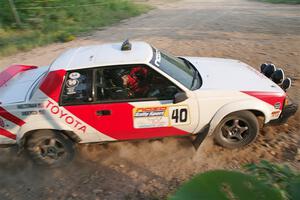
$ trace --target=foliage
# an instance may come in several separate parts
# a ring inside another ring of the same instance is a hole
[[[298,175],[292,179],[289,184],[287,188],[287,193],[289,194],[289,198],[292,200],[299,200],[300,198],[300,175]]]
[[[257,164],[249,164],[245,165],[245,168],[248,173],[256,177],[257,177],[257,179],[262,181],[268,185],[277,188],[285,199],[294,199],[292,200],[300,199],[300,174],[298,174],[292,170],[286,165],[279,165],[273,164],[267,161],[264,160]]]
[[[19,50],[25,50],[53,42],[66,42],[74,39],[77,35],[105,26],[118,22],[123,19],[141,14],[151,8],[141,4],[136,4],[127,0],[42,0],[14,0],[17,10],[21,20],[21,26],[18,26],[15,21],[7,0],[1,1],[0,12],[0,56],[11,54]]]
[[[224,200],[233,200],[238,199],[242,200],[253,199],[270,199],[274,200],[278,199],[295,200],[300,199],[300,174],[294,171],[286,165],[280,165],[271,163],[264,160],[257,164],[248,164],[244,166],[247,174],[231,171],[221,170],[211,171],[197,175],[189,181],[183,184],[175,194],[168,199],[171,200],[212,200],[217,199]]]
[[[221,200],[233,200],[237,199],[246,200],[260,199],[261,200],[266,200],[270,199],[275,200],[283,199],[279,192],[275,189],[259,181],[254,177],[238,172],[221,170],[217,170],[200,174],[196,176],[186,183],[172,196],[168,199],[171,200],[212,200],[216,199]]]

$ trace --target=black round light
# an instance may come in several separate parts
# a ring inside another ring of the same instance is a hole
[[[273,73],[271,77],[273,82],[275,82],[277,84],[282,84],[285,77],[284,75],[284,71],[280,68],[278,69]]]
[[[291,87],[292,83],[291,78],[287,77],[289,78],[286,78],[283,82],[281,86],[284,91],[285,89],[285,91]]]
[[[260,72],[263,72],[265,68],[265,66],[266,68],[268,64],[266,63],[262,63],[264,64],[261,64],[260,68]]]
[[[274,72],[275,72],[276,68],[274,64],[267,64],[267,66],[263,69],[262,73],[267,77],[270,78]]]

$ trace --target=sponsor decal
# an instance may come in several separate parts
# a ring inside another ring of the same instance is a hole
[[[150,62],[152,64],[155,66],[159,67],[160,66],[161,58],[161,54],[157,49],[153,48],[152,47],[153,51],[153,56]]]
[[[161,106],[159,107],[150,107],[138,108],[134,108],[133,111],[134,128],[144,128],[165,127],[169,127],[171,126],[189,124],[190,122],[189,111],[188,106]]]
[[[63,121],[74,129],[81,132],[86,133],[86,131],[87,127],[79,121],[72,116],[66,111],[65,111],[58,106],[53,102],[49,100],[45,107],[47,109],[54,115],[55,115],[59,118],[63,120]]]
[[[76,94],[75,87],[70,87],[72,88],[66,88],[67,90],[67,95]]]
[[[169,107],[169,112],[171,115],[169,116],[170,120],[170,124],[171,126],[176,125],[181,125],[190,124],[190,113],[188,106],[182,105],[184,106],[173,106]]]
[[[155,65],[159,66],[161,61],[161,53],[157,50],[156,49],[156,53],[155,62],[154,60]]]
[[[134,123],[134,128],[141,128],[160,127],[165,127],[169,126],[168,111],[166,106],[162,107],[157,107],[139,108],[135,108],[133,109]]]
[[[76,94],[75,88],[79,85],[79,81],[76,79],[71,79],[67,80],[66,84],[67,88],[66,86],[67,91],[67,95]]]
[[[274,108],[276,109],[280,109],[281,108],[281,104],[282,103],[278,102],[274,104]]]
[[[25,116],[33,115],[44,114],[44,110],[40,110],[36,111],[26,111],[22,112],[22,115]]]
[[[66,85],[67,83],[67,87],[74,87],[78,86],[79,82],[78,80],[74,79],[69,79],[68,81],[67,79]]]
[[[272,117],[279,117],[281,111],[275,111],[271,113]]]
[[[42,105],[40,104],[20,104],[22,105],[17,105],[17,108],[20,109],[36,108],[42,108]]]
[[[75,72],[71,73],[70,72],[69,78],[72,79],[76,79],[80,78],[81,75],[79,74],[81,73]]]

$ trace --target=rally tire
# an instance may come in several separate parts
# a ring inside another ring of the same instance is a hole
[[[30,157],[33,161],[36,164],[48,167],[58,167],[65,166],[73,160],[75,153],[74,145],[72,141],[66,136],[62,133],[58,131],[46,130],[42,130],[32,134],[27,140],[26,145],[26,149]]]
[[[214,139],[216,143],[222,146],[230,149],[239,148],[243,147],[253,142],[256,138],[259,132],[259,123],[255,115],[249,111],[239,111],[230,114],[223,118],[217,127],[214,132]]]

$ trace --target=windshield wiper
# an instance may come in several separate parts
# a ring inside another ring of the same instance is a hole
[[[191,63],[186,59],[182,57],[177,57],[182,60],[183,60],[187,67],[190,69],[192,68]]]
[[[177,57],[183,60],[184,62],[188,67],[188,68],[193,70],[193,77],[192,82],[190,87],[192,90],[192,88],[194,84],[196,79],[197,79],[197,75],[199,75],[199,72],[194,66],[191,62],[186,59],[182,57]],[[199,83],[202,84],[201,81],[201,77]]]
[[[196,79],[199,72],[195,69],[194,68],[194,72],[192,82],[190,88],[192,88]]]

